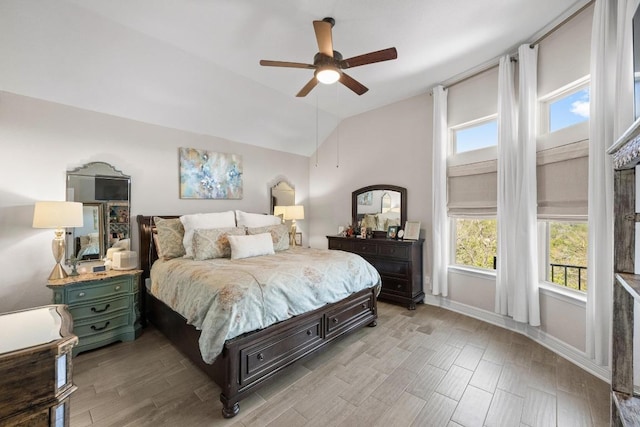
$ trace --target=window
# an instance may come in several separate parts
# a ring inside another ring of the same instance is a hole
[[[455,245],[455,264],[484,269],[495,269],[494,261],[497,254],[497,219],[482,219],[454,218]]]
[[[543,280],[565,287],[585,292],[587,288],[587,252],[588,230],[587,222],[541,221],[539,224],[541,231],[540,245],[544,255],[540,257],[541,268],[544,272]]]
[[[468,124],[458,128],[453,128],[453,152],[454,154],[476,150],[488,147],[497,146],[498,136],[497,123],[497,119],[493,118],[492,119],[473,122],[473,124]]]
[[[549,132],[553,132],[589,120],[590,94],[588,86],[549,103]]]
[[[540,98],[540,126],[538,143],[543,145],[538,149],[543,149],[588,139],[588,124],[590,112],[590,98],[589,75],[558,89]]]

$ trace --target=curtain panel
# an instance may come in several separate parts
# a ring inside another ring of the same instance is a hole
[[[432,190],[433,194],[432,203],[432,250],[433,254],[432,293],[436,295],[448,296],[448,277],[450,228],[447,213],[447,167],[448,145],[447,100],[447,89],[438,84],[433,90],[434,109],[433,114],[433,157],[432,161],[433,175]]]

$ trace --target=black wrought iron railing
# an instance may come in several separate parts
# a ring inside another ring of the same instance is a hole
[[[550,263],[551,269],[551,282],[578,290],[585,291],[587,287],[586,274],[587,267],[571,265]]]

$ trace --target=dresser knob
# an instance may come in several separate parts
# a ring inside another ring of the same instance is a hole
[[[261,353],[260,352],[257,356],[257,359],[261,361],[265,360],[264,359],[264,355]]]
[[[362,303],[361,307],[364,309],[367,308],[367,304],[366,303]]]
[[[338,323],[338,321],[339,321],[337,317],[334,317],[333,319],[333,323]]]
[[[80,292],[78,295],[78,297],[83,297],[85,296],[85,292]]]
[[[115,288],[116,291],[120,290],[121,288],[120,284],[119,286],[118,284]]]
[[[312,333],[311,330],[307,330],[307,334],[309,337]]]
[[[402,285],[401,284],[397,284],[397,289],[401,289],[402,287]]]

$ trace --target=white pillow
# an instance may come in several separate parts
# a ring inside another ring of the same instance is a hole
[[[227,236],[231,249],[231,259],[239,259],[264,255],[275,254],[274,250],[272,237],[270,233],[262,233],[262,234],[238,236],[229,235]]]
[[[237,226],[240,227],[244,226],[247,227],[260,227],[272,225],[277,225],[282,223],[281,218],[277,216],[260,214],[254,213],[247,213],[242,211],[236,210],[236,218]]]
[[[185,250],[185,257],[193,257],[194,253],[193,252],[192,243],[194,231],[197,229],[206,229],[219,228],[236,227],[234,211],[225,211],[227,212],[183,215],[179,218],[183,225],[184,229],[183,245]]]

